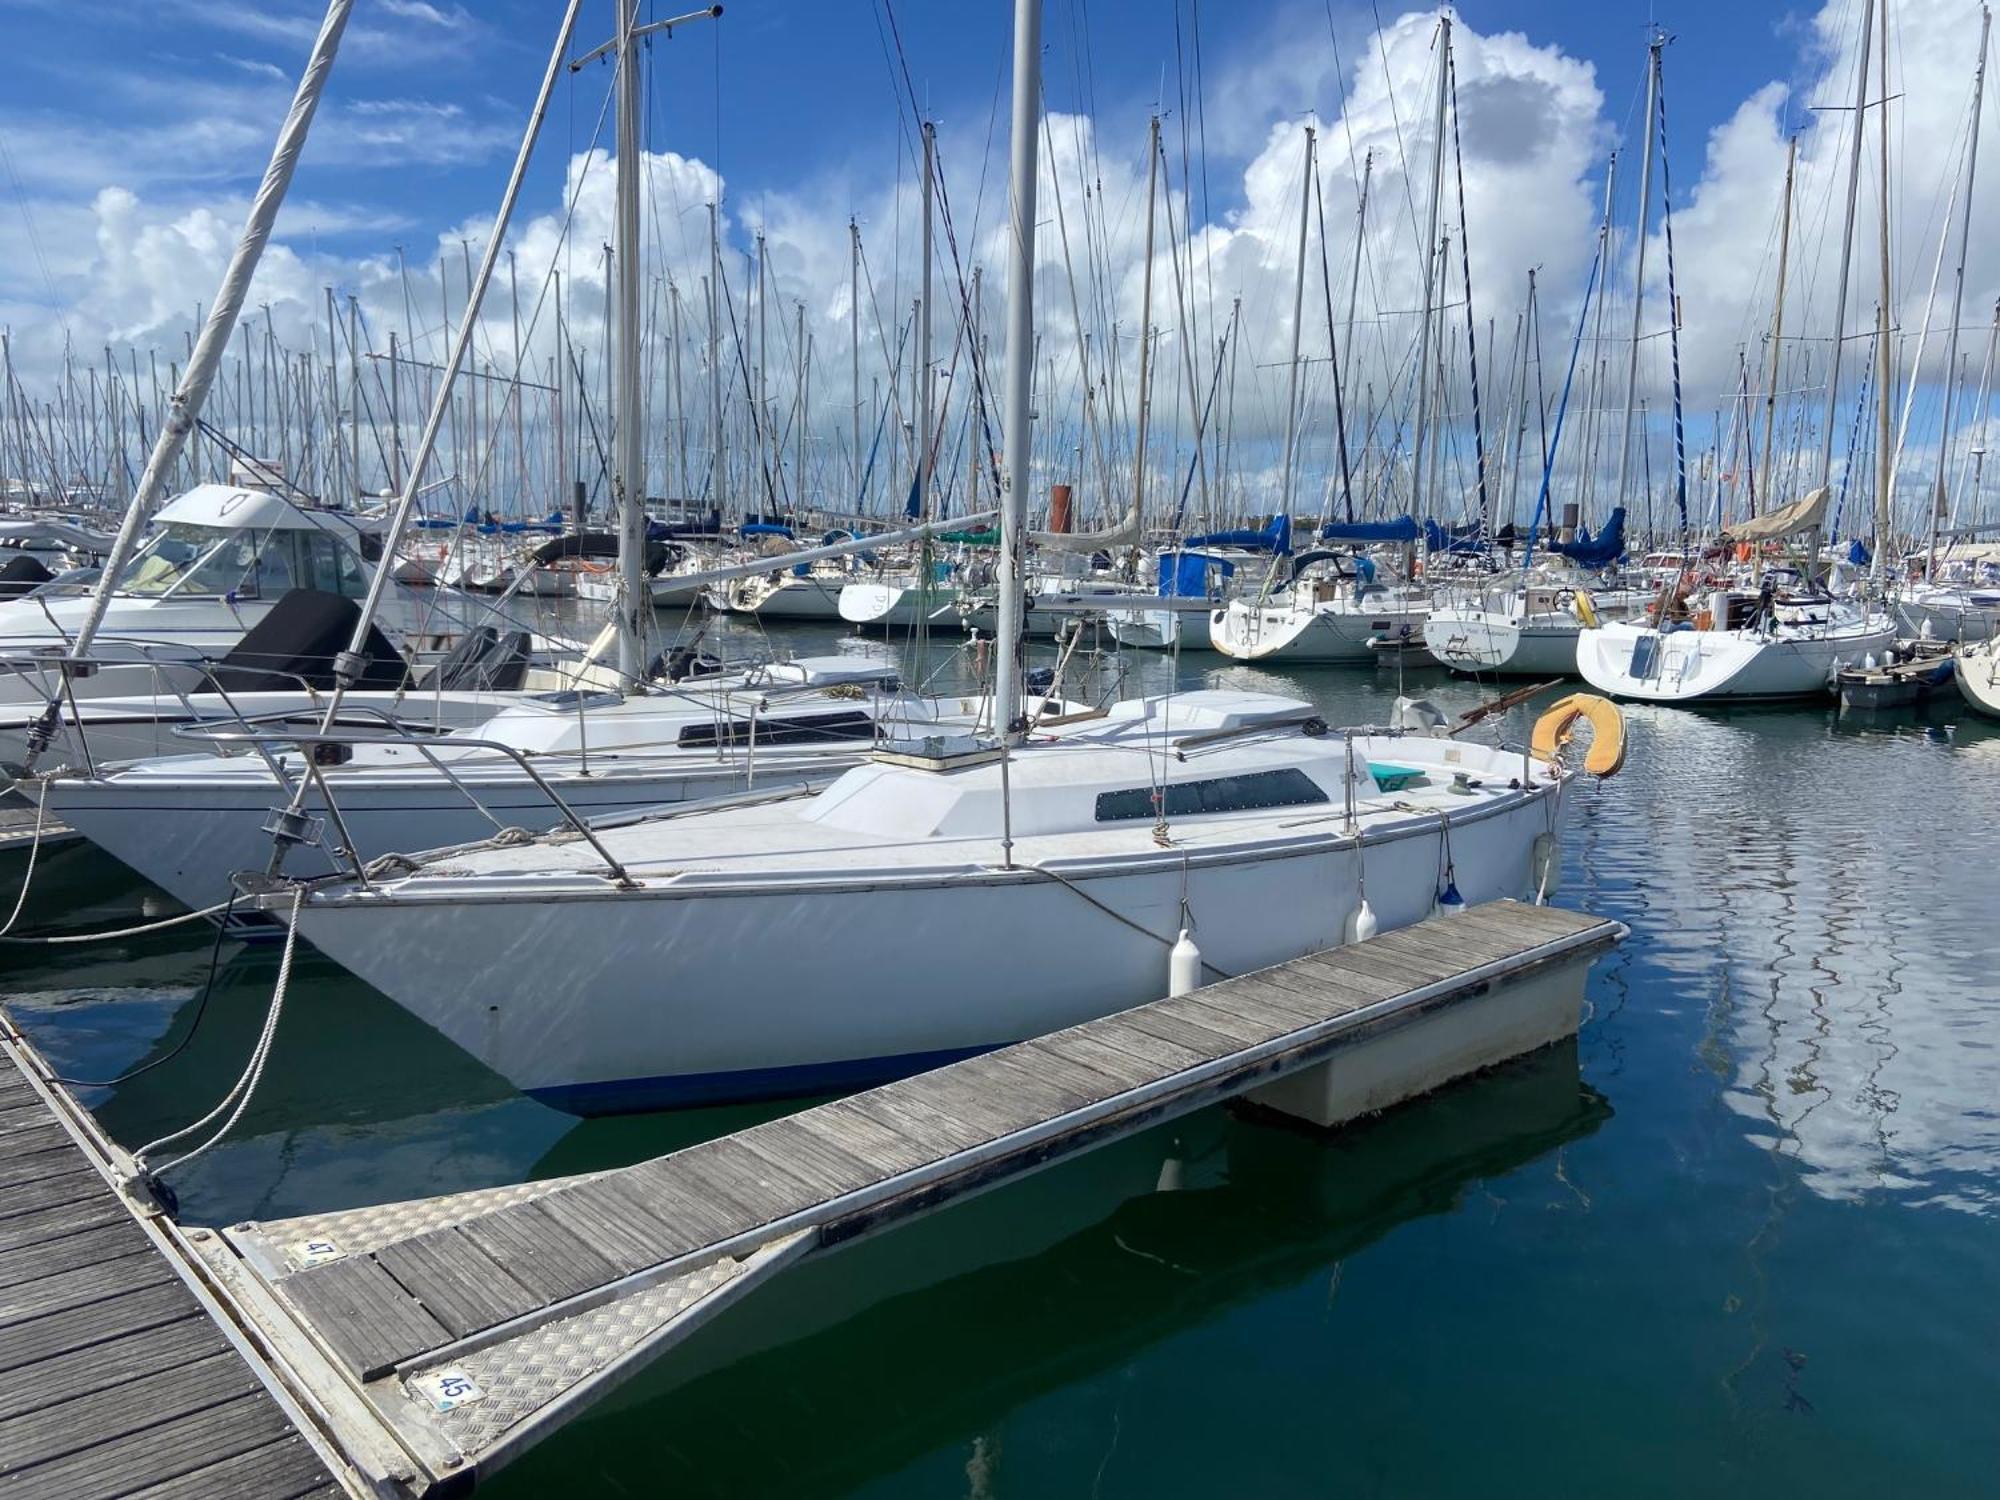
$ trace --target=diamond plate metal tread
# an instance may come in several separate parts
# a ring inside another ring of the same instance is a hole
[[[779,1239],[740,1261],[727,1257],[580,1313],[534,1327],[516,1337],[458,1356],[448,1355],[403,1372],[403,1396],[425,1422],[475,1461],[514,1428],[578,1385],[591,1381],[719,1292],[787,1251],[810,1230]],[[481,1398],[440,1414],[412,1383],[426,1375],[445,1369],[463,1373],[479,1387]]]
[[[345,1255],[366,1254],[392,1243],[455,1224],[465,1219],[511,1205],[536,1200],[556,1190],[594,1181],[608,1174],[593,1172],[471,1191],[442,1197],[417,1199],[290,1218],[247,1222],[232,1227],[230,1234],[240,1240],[248,1236],[264,1242],[289,1270],[302,1264],[291,1248],[307,1240],[329,1240]]]

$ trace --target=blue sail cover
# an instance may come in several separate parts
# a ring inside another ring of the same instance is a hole
[[[1625,552],[1625,537],[1626,509],[1622,506],[1614,509],[1604,527],[1594,540],[1580,528],[1576,539],[1566,543],[1555,543],[1551,550],[1587,568],[1600,568],[1614,563]]]
[[[761,536],[776,536],[791,540],[794,534],[790,527],[774,523],[758,522],[750,522],[742,525],[739,529],[739,534],[744,537]]]
[[[1847,559],[1851,565],[1864,566],[1870,563],[1872,555],[1869,550],[1859,538],[1853,538],[1850,543]]]
[[[1280,556],[1289,554],[1292,549],[1291,520],[1288,515],[1275,516],[1263,529],[1220,531],[1183,538],[1182,547],[1226,546],[1269,551]]]
[[[1205,598],[1209,596],[1208,575],[1210,569],[1217,569],[1225,580],[1235,571],[1235,564],[1228,560],[1183,551],[1161,553],[1158,558],[1158,592],[1162,597]]]
[[[1422,535],[1418,523],[1413,517],[1406,515],[1392,521],[1345,523],[1329,523],[1321,528],[1320,538],[1326,540],[1367,543],[1416,543]]]

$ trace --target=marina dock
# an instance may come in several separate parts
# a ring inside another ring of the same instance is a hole
[[[11,1033],[9,1051],[31,1075],[8,1078],[9,1182],[48,1152],[67,1164],[32,1201],[7,1190],[7,1225],[44,1224],[37,1238],[9,1238],[0,1277],[9,1322],[44,1326],[32,1353],[19,1335],[7,1340],[8,1363],[96,1367],[75,1351],[121,1338],[113,1314],[69,1337],[33,1291],[53,1255],[135,1320],[109,1373],[92,1377],[68,1406],[46,1405],[0,1422],[0,1494],[111,1495],[138,1490],[89,1455],[160,1448],[130,1434],[171,1390],[176,1421],[195,1434],[229,1431],[214,1461],[241,1464],[242,1480],[172,1493],[448,1495],[463,1492],[773,1275],[800,1261],[1205,1105],[1237,1097],[1325,1126],[1371,1112],[1575,1032],[1588,964],[1625,934],[1618,922],[1502,900],[1140,1006],[616,1170],[284,1220],[185,1230],[133,1208],[115,1190],[119,1156]],[[33,1374],[1,1387],[17,1400],[49,1401]],[[320,1467],[305,1433],[322,1434],[339,1458]],[[192,1472],[195,1437],[170,1446],[183,1474]],[[148,1355],[154,1327],[187,1344]]]
[[[255,1341],[205,1279],[169,1221],[135,1213],[116,1188],[116,1157],[8,1022],[0,1024],[0,1326],[0,1497],[256,1495],[273,1499],[351,1494],[301,1429],[305,1425]]]

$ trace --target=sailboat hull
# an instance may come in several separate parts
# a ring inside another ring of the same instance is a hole
[[[819,578],[788,576],[774,586],[751,580],[742,581],[756,586],[728,585],[711,591],[719,604],[729,612],[753,615],[760,619],[834,622],[841,621],[840,602],[843,586],[837,582],[831,584]]]
[[[204,783],[149,787],[129,773],[124,780],[52,779],[48,784],[48,810],[118,860],[190,907],[206,907],[227,898],[233,873],[268,867],[273,839],[263,825],[288,796],[269,778],[239,776],[235,787]],[[541,831],[560,825],[562,816],[534,785],[518,774],[484,777],[459,773],[492,818],[438,777],[405,777],[401,784],[343,785],[336,796],[342,822],[364,861],[392,852],[413,853],[488,837],[499,826]],[[692,755],[687,768],[634,774],[546,775],[579,817],[594,818],[744,791],[749,787],[740,761],[699,763]],[[758,760],[757,785],[792,785],[822,771],[831,776],[860,757],[858,751],[801,767],[796,761]],[[298,845],[286,856],[285,873],[302,877],[323,876],[342,869],[323,846]],[[326,844],[338,844],[338,829],[328,819]],[[307,810],[318,816],[325,810],[314,796]]]
[[[1212,615],[1212,645],[1216,651],[1239,660],[1311,663],[1371,663],[1379,658],[1377,643],[1423,632],[1425,614],[1397,609],[1368,612],[1321,606],[1304,609],[1286,606],[1273,608],[1237,603]]]
[[[1460,673],[1516,675],[1537,677],[1572,676],[1577,673],[1577,642],[1581,627],[1577,621],[1544,618],[1506,619],[1477,612],[1455,613],[1436,611],[1425,624],[1425,644],[1441,664]]]
[[[1112,610],[1108,617],[1109,630],[1120,647],[1150,650],[1213,650],[1211,630],[1212,611],[1156,610]]]
[[[1840,669],[1888,651],[1895,639],[1895,626],[1886,616],[1869,616],[1867,621],[1811,635],[1771,636],[1749,630],[1660,632],[1649,627],[1614,623],[1579,634],[1576,663],[1583,678],[1600,691],[1630,700],[1665,703],[1804,699],[1828,696]]]
[[[908,628],[922,621],[932,629],[960,630],[965,627],[965,616],[959,611],[957,591],[943,588],[927,591],[914,586],[876,583],[850,583],[841,589],[837,604],[838,617],[849,624],[869,628]]]
[[[1970,649],[1963,649],[1957,654],[1955,678],[1961,694],[1970,707],[1983,715],[2000,719],[2000,646],[1990,642]]]
[[[775,881],[732,889],[654,889],[555,896],[524,883],[516,899],[488,887],[469,900],[443,879],[418,894],[306,904],[299,922],[303,936],[530,1094],[571,1113],[599,1114],[865,1085],[1158,998],[1168,988],[1167,944],[1191,909],[1207,963],[1235,975],[1336,944],[1359,897],[1360,858],[1365,855],[1368,899],[1383,927],[1407,925],[1432,914],[1443,856],[1437,819],[1371,835],[1359,856],[1351,842],[1315,839],[1290,851],[1136,858],[1119,867],[1075,867],[1062,883],[1036,871],[977,867],[944,875]],[[1533,840],[1548,827],[1547,785],[1450,821],[1450,857],[1467,901],[1530,894]],[[508,1002],[480,983],[466,953],[509,972]],[[948,954],[941,962],[910,962],[912,951]]]
[[[1904,632],[1910,636],[1942,641],[1979,642],[1994,638],[2000,631],[2000,603],[1978,602],[1941,592],[1930,598],[1907,596],[1898,603],[1897,615]]]

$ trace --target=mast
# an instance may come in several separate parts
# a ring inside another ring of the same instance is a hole
[[[1873,32],[1874,0],[1862,0],[1863,12],[1849,155],[1845,211],[1834,314],[1835,322],[1827,381],[1827,401],[1817,477],[1819,487],[1829,486],[1835,433],[1839,420],[1839,378],[1846,328],[1846,313],[1862,150],[1869,66]],[[1815,526],[1809,534],[1805,560],[1805,574],[1809,580],[1816,570],[1822,528]]]
[[[339,420],[337,328],[337,311],[334,290],[330,284],[323,289],[326,318],[327,358],[325,381],[325,396],[327,404],[325,490],[343,498],[335,503],[346,504],[356,492],[356,487],[341,485],[341,461],[344,456],[343,446],[339,440]]]
[[[358,296],[351,292],[348,299],[348,314],[347,335],[349,362],[349,448],[354,496],[357,502],[362,491],[361,468],[361,355],[358,343]]]
[[[1772,466],[1772,455],[1776,400],[1782,351],[1783,320],[1792,216],[1798,138],[1796,132],[1788,139],[1787,162],[1784,183],[1774,313],[1765,403],[1762,461],[1766,496],[1775,504],[1776,492]],[[1753,477],[1750,514],[1753,518],[1757,513]]]
[[[1291,342],[1288,377],[1285,439],[1281,475],[1281,514],[1289,516],[1292,510],[1299,407],[1298,393],[1302,327],[1302,304],[1311,195],[1315,169],[1316,131],[1312,125],[1304,127],[1304,163],[1291,325]]]
[[[681,295],[677,281],[669,281],[671,356],[669,370],[671,383],[673,418],[674,496],[683,502],[688,496],[688,430],[682,354],[683,346]]]
[[[401,446],[400,401],[400,366],[398,336],[393,327],[389,332],[388,360],[390,371],[389,394],[389,418],[391,428],[389,462],[389,485],[400,493],[403,472]]]
[[[861,409],[859,387],[861,313],[859,302],[860,237],[856,220],[851,215],[849,224],[850,238],[850,396],[852,482],[850,487],[851,505],[857,514],[862,507]]]
[[[1988,41],[1991,22],[1991,9],[1982,5],[1981,41],[1976,69],[1954,287],[1954,298],[1945,365],[1946,375],[1939,458],[1929,520],[1925,576],[1934,578],[1940,521],[1946,506],[1947,473],[1954,453],[1959,329],[1963,308],[1967,256]]]
[[[645,548],[643,429],[641,386],[639,145],[641,100],[636,29],[638,0],[620,0],[616,52],[616,205],[612,253],[615,273],[613,316],[614,381],[611,403],[614,442],[612,496],[618,519],[617,671],[626,684],[637,684],[645,675],[642,605],[651,604],[642,573]]]
[[[805,303],[801,300],[795,303],[795,366],[797,382],[796,413],[794,428],[794,463],[795,505],[801,513],[805,508],[806,429],[809,417],[808,396],[808,369],[805,324]]]
[[[1155,114],[1149,123],[1149,163],[1142,288],[1142,305],[1135,451],[1134,456],[1132,514],[1136,523],[1134,549],[1143,538],[1143,505],[1151,391],[1151,324],[1154,269],[1157,183],[1160,154],[1160,120]],[[1294,327],[1294,383],[1296,379],[1297,338],[1297,315],[1295,302]]]
[[[768,298],[766,237],[761,227],[756,234],[757,380],[755,397],[754,430],[757,438],[758,460],[763,476],[766,509],[775,507],[776,497],[772,471],[776,460],[769,420],[768,369]]]
[[[711,470],[711,509],[719,518],[723,501],[724,469],[725,464],[720,336],[721,272],[718,205],[712,201],[708,206],[710,229],[710,274],[706,281],[708,309],[708,355]]]
[[[1630,474],[1648,236],[1654,154],[1655,122],[1665,35],[1656,27],[1649,46],[1645,124],[1635,258],[1633,305],[1618,479],[1613,505],[1625,505]]]
[[[1008,255],[1009,261],[1008,305],[1005,343],[1006,387],[1001,521],[1002,537],[998,573],[998,631],[993,722],[1004,740],[1012,738],[1019,715],[1019,645],[1022,626],[1021,545],[1032,452],[1032,412],[1035,238],[1037,181],[1037,126],[1040,103],[1039,65],[1042,0],[1015,0]],[[1007,830],[1008,859],[1011,864],[1011,829]]]
[[[1412,511],[1421,509],[1424,499],[1421,480],[1431,397],[1430,351],[1432,343],[1444,147],[1445,116],[1451,43],[1451,16],[1447,13],[1439,20],[1440,50],[1433,124],[1433,158],[1424,249],[1423,302],[1418,357],[1418,393],[1411,447],[1412,465]]]
[[[122,574],[146,522],[151,518],[200,412],[241,311],[252,278],[295,169],[352,9],[353,0],[331,0],[238,242],[183,379],[174,396],[104,566],[100,582],[72,648],[73,656],[86,656],[101,625],[118,577]],[[52,700],[50,726],[57,706]]]
[[[971,306],[968,318],[968,347],[974,373],[972,390],[968,397],[968,469],[967,510],[978,511],[980,496],[980,473],[986,450],[981,434],[985,424],[981,398],[982,385],[987,368],[984,330],[982,268],[975,264],[972,271]]]
[[[1893,524],[1892,507],[1896,456],[1891,441],[1894,353],[1891,341],[1891,280],[1888,55],[1888,4],[1884,0],[1879,9],[1878,67],[1880,86],[1878,130],[1880,147],[1878,335],[1877,340],[1877,485],[1874,547],[1870,561],[1870,577],[1878,586],[1885,574]]]
[[[922,128],[922,189],[920,299],[918,310],[918,391],[917,520],[929,520],[935,456],[935,369],[933,343],[933,212],[935,157],[935,126],[926,120]]]
[[[1350,284],[1346,312],[1341,361],[1338,367],[1343,386],[1351,388],[1354,335],[1358,298],[1358,288],[1365,248],[1368,202],[1372,178],[1373,147],[1364,153],[1363,172],[1356,213],[1354,260],[1350,272]]]

